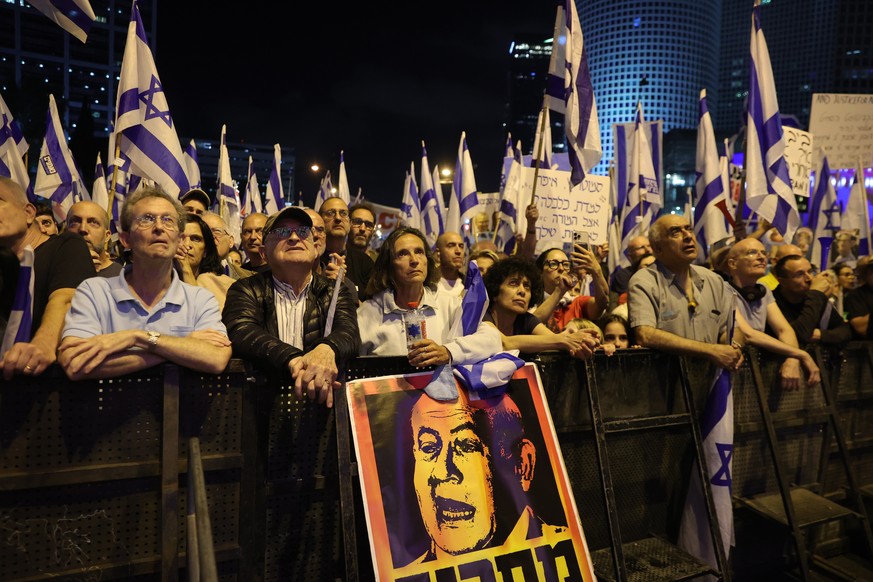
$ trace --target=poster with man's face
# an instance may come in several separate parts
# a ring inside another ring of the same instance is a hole
[[[439,579],[524,580],[596,580],[572,492],[536,367],[529,363],[515,373],[504,394],[482,400],[471,400],[459,384],[459,398],[451,401],[434,401],[423,390],[433,374],[429,372],[350,381],[346,386],[376,579],[382,581],[425,582]]]

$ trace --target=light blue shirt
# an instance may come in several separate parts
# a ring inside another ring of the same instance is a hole
[[[66,316],[62,337],[90,338],[99,335],[134,329],[153,331],[173,336],[184,337],[195,331],[210,329],[216,330],[226,335],[226,328],[221,319],[221,313],[215,296],[209,290],[183,283],[173,270],[171,284],[163,297],[152,308],[147,308],[131,291],[125,276],[129,266],[116,277],[109,278],[95,277],[87,279],[78,286],[73,297],[70,309]]]

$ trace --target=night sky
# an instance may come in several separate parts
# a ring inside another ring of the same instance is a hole
[[[313,162],[329,168],[336,186],[340,150],[344,150],[345,165],[353,197],[359,186],[367,200],[399,207],[405,173],[414,160],[417,182],[420,170],[420,142],[425,139],[430,164],[454,167],[461,132],[465,130],[480,192],[497,191],[506,135],[503,125],[508,79],[508,47],[517,34],[536,33],[551,37],[557,3],[514,0],[501,2],[446,1],[439,3],[408,2],[312,3],[253,1],[227,3],[188,0],[159,2],[157,64],[181,142],[197,136],[218,139],[222,123],[227,124],[228,140],[271,145],[279,142],[284,150],[295,149],[298,160],[296,182],[306,204],[312,204],[318,180],[308,168]]]

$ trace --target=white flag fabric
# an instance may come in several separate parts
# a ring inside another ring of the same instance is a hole
[[[534,147],[531,158],[531,167],[537,167],[547,169],[551,169],[552,164],[551,159],[553,146],[552,142],[550,117],[548,108],[544,108],[539,111],[535,136]]]
[[[571,186],[579,185],[589,171],[600,162],[602,155],[601,138],[594,93],[590,75],[581,27],[576,8],[575,0],[564,0],[564,8],[566,28],[564,90],[565,112],[565,129],[568,145],[568,156],[571,168]]]
[[[88,0],[27,0],[31,5],[79,40],[85,44],[92,25],[96,18]]]
[[[621,242],[622,248],[627,248],[631,238],[647,233],[653,217],[661,207],[660,188],[658,177],[655,171],[652,152],[644,126],[645,123],[641,104],[638,101],[632,149],[630,156],[631,167],[628,179],[628,189],[624,203],[621,221],[622,225]]]
[[[218,184],[216,202],[219,207],[219,213],[228,226],[228,231],[238,245],[241,241],[241,220],[240,213],[241,205],[238,193],[232,179],[229,160],[229,155],[226,144],[226,126],[222,124],[221,134],[218,173]]]
[[[284,208],[284,195],[281,180],[281,151],[280,144],[274,144],[274,159],[269,180],[267,184],[264,212],[268,216]]]
[[[552,47],[546,84],[545,97],[548,108],[558,113],[564,114],[566,110],[564,79],[566,70],[565,47],[567,40],[565,11],[560,3],[557,8],[552,40]],[[506,157],[512,156],[511,151]]]
[[[351,198],[350,191],[344,160],[344,151],[341,150],[340,155],[340,160],[337,195],[349,206]]]
[[[315,203],[313,207],[317,212],[324,202],[333,195],[332,191],[333,189],[331,179],[330,170],[327,170],[321,181],[319,189],[316,195]]]
[[[715,135],[706,99],[706,89],[700,91],[699,104],[699,123],[698,128],[695,170],[696,174],[693,223],[696,236],[705,257],[709,257],[709,248],[715,242],[729,236],[725,214],[727,211],[723,178],[720,167]]]
[[[241,215],[246,216],[253,213],[263,213],[260,193],[256,173],[253,169],[253,158],[249,156],[246,188]]]
[[[92,194],[91,201],[105,209],[109,209],[109,197],[105,170],[101,158],[101,154],[98,152],[96,163],[95,165],[94,180],[92,187]]]
[[[746,151],[745,161],[746,175],[746,203],[749,208],[770,222],[787,240],[791,240],[800,220],[785,158],[785,146],[774,81],[768,49],[761,26],[758,0],[752,12],[750,85],[748,99]]]
[[[30,180],[26,170],[22,173],[21,169],[24,165],[22,159],[28,149],[28,145],[19,126],[1,95],[0,96],[0,176],[10,177],[27,190],[30,184]],[[26,178],[26,183],[21,182],[22,177]]]
[[[442,207],[442,191],[439,182],[435,181],[428,164],[427,153],[424,141],[422,141],[422,154],[420,174],[420,203],[423,232],[431,248],[435,247],[437,239],[443,232]]]
[[[131,160],[131,173],[152,180],[172,196],[178,196],[190,189],[181,147],[169,110],[165,93],[157,72],[152,53],[148,45],[136,1],[133,1],[117,96],[115,129],[120,135],[120,150]]]
[[[516,241],[515,237],[516,233],[526,233],[526,219],[524,212],[529,200],[525,199],[522,187],[523,160],[520,139],[513,153],[513,159],[510,166],[501,195],[496,239],[495,244],[500,251],[510,254],[515,250]]]
[[[432,174],[432,182],[434,186],[437,198],[437,203],[436,207],[439,213],[439,218],[441,226],[441,230],[440,234],[445,231],[445,227],[448,215],[448,211],[445,203],[440,174],[439,166],[435,164]]]
[[[199,168],[197,150],[195,141],[192,139],[184,151],[184,160],[190,188],[202,188],[201,173]]]
[[[445,225],[445,231],[460,233],[465,239],[463,225],[469,223],[475,215],[478,208],[478,193],[475,180],[472,161],[466,140],[465,132],[462,132],[458,150],[458,154],[452,186],[452,191],[449,202],[448,214]]]
[[[59,222],[64,222],[69,208],[75,201],[81,179],[78,175],[58,113],[54,96],[50,94],[49,99],[49,106],[46,119],[46,132],[41,149],[34,185],[34,193],[42,197],[50,200],[55,218]]]
[[[871,233],[867,194],[864,177],[864,169],[860,161],[856,166],[853,181],[845,211],[841,217],[841,229],[846,230],[856,230],[858,234],[858,257],[870,254],[871,242]]]
[[[834,239],[834,233],[841,228],[840,213],[836,194],[832,180],[827,156],[823,148],[821,148],[821,162],[815,173],[815,186],[809,202],[809,227],[813,232],[810,261],[814,265],[823,271],[829,267],[830,249]]]
[[[15,343],[30,342],[32,335],[32,317],[34,290],[34,252],[31,246],[27,245],[24,249],[19,268],[19,274],[5,331],[0,344],[0,359]]]
[[[414,168],[414,163],[410,163],[410,168],[405,177],[402,201],[400,206],[401,214],[401,219],[405,226],[417,229],[422,231],[421,211],[419,205],[418,189],[416,184]]]

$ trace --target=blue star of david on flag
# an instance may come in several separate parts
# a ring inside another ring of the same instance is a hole
[[[155,105],[154,101],[156,94],[163,92],[162,84],[158,78],[152,75],[150,85],[148,90],[139,93],[139,100],[145,104],[146,108],[144,121],[148,121],[157,118],[161,119],[166,123],[168,127],[172,127],[172,121],[169,110],[162,111]]]
[[[731,488],[732,484],[732,480],[730,472],[730,466],[733,450],[733,444],[727,443],[716,443],[715,445],[718,456],[721,462],[721,467],[715,473],[711,479],[711,484],[715,486],[724,486]]]

